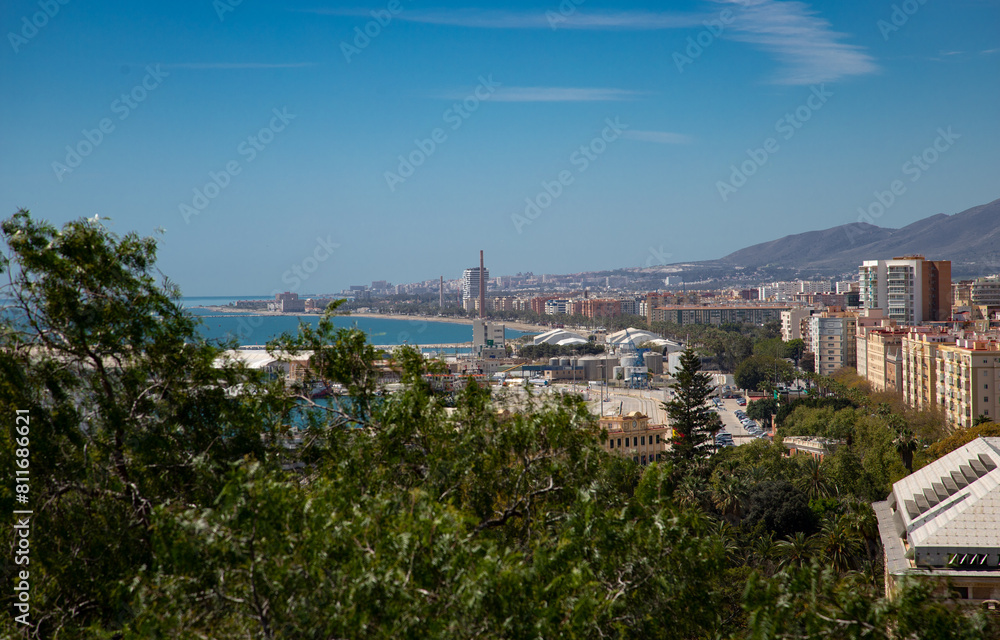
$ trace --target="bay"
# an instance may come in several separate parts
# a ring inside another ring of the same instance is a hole
[[[284,333],[297,334],[300,321],[316,327],[320,318],[316,315],[261,315],[250,313],[222,313],[201,307],[208,306],[223,306],[238,299],[269,299],[266,297],[200,297],[196,298],[182,298],[181,302],[191,314],[201,318],[200,332],[206,340],[227,340],[234,339],[241,345],[262,345]],[[334,326],[347,328],[356,327],[368,334],[370,343],[377,345],[390,345],[411,344],[418,345],[463,343],[472,341],[472,325],[434,321],[421,318],[403,319],[340,316],[334,318]],[[527,333],[507,328],[505,332],[506,339],[512,340]]]

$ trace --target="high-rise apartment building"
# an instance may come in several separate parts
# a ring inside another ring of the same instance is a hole
[[[854,367],[856,363],[856,332],[857,318],[853,315],[837,312],[825,312],[809,318],[810,351],[815,355],[815,372],[822,375],[828,375],[843,367]]]
[[[472,267],[464,270],[461,285],[463,302],[468,299],[478,299],[480,294],[480,267]],[[483,282],[489,280],[489,270],[483,267]]]
[[[899,322],[914,324],[929,321],[946,321],[951,319],[951,261],[929,261],[918,255],[894,258],[890,260],[865,260],[859,269],[860,279],[861,307],[871,309],[883,309],[889,317]]]

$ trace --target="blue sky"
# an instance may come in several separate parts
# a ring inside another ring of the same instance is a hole
[[[0,213],[6,217],[22,206],[55,223],[100,214],[116,232],[162,230],[159,266],[189,295],[266,294],[276,289],[322,293],[382,279],[396,283],[457,276],[485,250],[491,273],[561,273],[715,258],[758,241],[858,221],[861,207],[879,226],[900,227],[934,213],[954,213],[1000,197],[1000,3],[993,0],[792,2],[765,0],[657,3],[581,1],[479,4],[394,0],[355,3],[212,0],[136,3],[9,0],[0,10],[5,42],[0,45]]]

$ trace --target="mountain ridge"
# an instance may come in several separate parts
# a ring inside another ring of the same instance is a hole
[[[928,259],[952,261],[953,276],[960,277],[1000,272],[1000,199],[954,214],[938,213],[898,229],[886,228],[863,222],[850,223],[827,229],[793,234],[738,250],[719,259],[685,264],[692,265],[755,269],[771,267],[832,274],[856,270],[863,260],[886,259],[904,255],[922,254]]]

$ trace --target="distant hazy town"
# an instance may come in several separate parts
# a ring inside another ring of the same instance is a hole
[[[975,356],[1000,353],[1000,275],[952,281],[951,262],[909,255],[865,260],[855,273],[832,279],[761,282],[755,286],[706,288],[664,275],[657,290],[637,292],[635,283],[648,284],[648,274],[595,274],[491,276],[485,265],[466,268],[461,277],[394,285],[386,280],[355,286],[334,295],[301,297],[293,292],[277,294],[275,298],[234,302],[235,309],[290,313],[322,312],[333,300],[343,300],[341,310],[359,314],[412,315],[465,319],[473,324],[473,340],[429,353],[446,361],[455,381],[472,374],[504,387],[514,384],[608,386],[635,389],[628,400],[600,404],[599,413],[623,412],[626,405],[643,408],[636,398],[662,400],[685,346],[698,346],[704,368],[716,375],[719,396],[742,387],[750,400],[779,386],[786,395],[802,374],[834,375],[852,369],[875,390],[892,392],[912,408],[940,410],[953,427],[970,427],[977,418],[1000,415],[1000,395],[968,384],[971,379],[1000,379],[1000,358]],[[772,353],[789,366],[756,388],[733,377],[752,353],[751,341],[771,338],[786,345]],[[508,341],[504,328],[509,323],[537,327],[538,334]],[[663,412],[649,402],[646,417],[665,428]],[[725,332],[746,337],[744,345],[726,344]],[[756,435],[768,438],[768,428]]]

